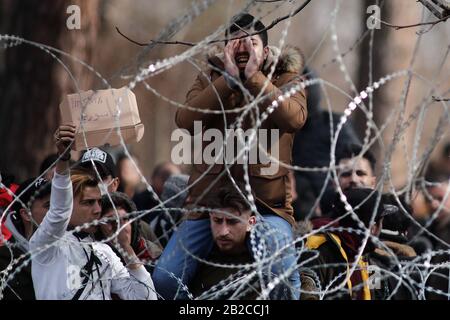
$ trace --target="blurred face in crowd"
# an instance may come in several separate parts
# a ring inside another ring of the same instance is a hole
[[[70,222],[70,225],[74,227],[79,226],[85,223],[90,223],[95,220],[100,218],[101,210],[101,193],[99,187],[87,187],[74,198],[73,211]],[[90,226],[89,228],[81,230],[88,233],[94,233],[96,229],[96,226]]]
[[[370,163],[367,159],[363,158],[356,158],[343,159],[339,162],[339,166],[343,166],[343,168],[338,170],[338,178],[340,187],[345,191],[349,189],[359,187],[374,188],[376,184],[376,178],[372,169]]]
[[[430,187],[428,190],[429,195],[432,197],[430,204],[433,213],[439,210],[438,216],[438,220],[441,220],[441,222],[450,222],[450,193],[444,201],[445,196],[450,186],[447,182],[443,182],[438,185]],[[439,208],[442,204],[442,208],[440,211]]]
[[[119,165],[118,164],[120,180],[127,185],[133,186],[137,186],[140,182],[140,177],[138,172],[132,162],[129,158],[126,158],[122,159]]]
[[[118,178],[114,178],[110,175],[109,175],[101,181],[103,182],[105,188],[106,188],[109,193],[115,192],[118,190],[119,184],[119,180]],[[103,188],[103,187],[104,186],[100,187]]]
[[[246,66],[250,56],[249,45],[253,47],[258,60],[263,62],[266,58],[268,53],[268,47],[264,47],[262,39],[259,35],[253,35],[250,37],[243,38],[238,40],[239,44],[236,50],[235,57],[235,62],[241,73],[245,71]],[[247,33],[243,31],[239,31],[232,34],[232,37],[239,37],[253,32],[251,30]],[[262,68],[262,64],[259,67],[260,70]]]
[[[224,208],[220,212],[216,211],[210,214],[211,229],[214,240],[220,251],[229,254],[237,254],[243,252],[247,249],[245,243],[246,235],[251,229],[256,222],[255,216],[251,216],[251,211],[249,210],[242,213],[232,208]]]
[[[105,237],[109,237],[120,228],[131,235],[131,224],[127,223],[129,221],[127,213],[124,209],[120,208],[116,208],[118,213],[112,209],[105,213],[102,218],[111,218],[100,226],[101,231]],[[119,219],[119,225],[116,223]]]
[[[20,209],[20,214],[22,221],[23,219],[24,224],[28,224],[29,227],[26,227],[26,230],[30,230],[26,236],[29,240],[36,227],[33,222],[34,222],[38,225],[40,225],[48,211],[50,206],[50,194],[40,199],[35,199],[32,204],[30,209],[31,217],[25,208]]]
[[[164,167],[160,170],[160,174],[154,175],[152,178],[152,186],[154,190],[158,195],[159,196],[162,194],[163,190],[164,184],[169,177],[173,175],[176,175],[181,173],[180,169],[175,165],[170,163],[168,163],[164,165]]]
[[[48,195],[40,199],[35,199],[31,207],[31,214],[34,221],[39,225],[41,224],[45,216],[49,209],[50,205],[50,195]]]

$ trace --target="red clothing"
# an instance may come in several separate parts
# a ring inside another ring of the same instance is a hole
[[[349,262],[353,262],[354,258],[357,254],[361,245],[362,245],[360,237],[353,233],[353,234],[346,231],[341,231],[333,230],[332,233],[338,236],[341,241],[343,247],[347,254],[347,258],[349,259]],[[330,223],[336,219],[328,218],[319,218],[311,220],[314,229],[318,229],[326,225],[330,224],[329,227],[336,228],[340,226],[338,222]],[[364,282],[364,278],[363,274],[361,270],[355,270],[350,277],[350,281],[353,287],[357,286]],[[353,290],[353,299],[360,300],[366,300],[365,286],[361,286],[360,290]],[[371,248],[371,244],[367,242],[366,247]]]
[[[333,230],[332,233],[336,234],[341,240],[345,248],[348,253],[349,259],[352,259],[358,252],[358,250],[361,245],[361,240],[353,232],[353,234],[346,231],[339,231]],[[318,229],[323,226],[328,224],[336,219],[328,218],[318,218],[310,221],[313,225],[313,229]],[[340,227],[339,222],[335,222],[329,226],[335,228]]]
[[[6,189],[2,188],[0,190],[0,208],[5,209],[6,209],[13,200],[12,196]],[[12,235],[10,231],[6,228],[5,223],[6,219],[6,215],[5,215],[1,222],[1,232],[2,236],[0,238],[0,244],[1,246],[3,242],[2,240],[6,241],[10,239]],[[16,184],[10,184],[9,189],[14,193],[15,193],[19,186]]]

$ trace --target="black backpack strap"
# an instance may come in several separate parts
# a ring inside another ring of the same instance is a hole
[[[93,271],[93,266],[96,258],[94,252],[93,247],[88,261],[81,271],[82,274],[83,272],[83,278],[81,287],[78,290],[72,298],[71,300],[78,300],[85,289],[88,281]]]

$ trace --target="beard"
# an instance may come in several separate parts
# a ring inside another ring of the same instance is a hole
[[[239,76],[241,81],[244,82],[247,80],[246,77],[245,73],[245,69],[240,69],[239,72]]]

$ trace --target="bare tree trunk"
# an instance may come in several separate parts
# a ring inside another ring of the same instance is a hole
[[[4,53],[5,66],[0,76],[0,133],[1,141],[0,170],[14,174],[20,180],[37,174],[40,163],[48,154],[54,152],[52,135],[59,123],[59,103],[64,95],[75,90],[67,73],[52,56],[40,49],[26,44],[23,44],[6,49]],[[91,65],[93,60],[93,45],[95,44],[98,27],[98,0],[76,0],[46,1],[23,0],[19,1],[5,0],[1,2],[0,20],[4,21],[2,33],[21,37],[28,40],[54,47],[73,55]],[[59,53],[55,55],[67,65],[82,89],[87,89],[92,85],[93,75],[79,64],[62,57]],[[66,12],[68,5],[77,4],[81,9],[81,30],[69,30],[66,25],[66,21],[69,16]]]
[[[374,29],[372,59],[372,82],[376,81],[387,73],[385,51],[388,45],[390,29],[381,24],[381,29]],[[359,61],[357,87],[360,91],[365,89],[369,84],[370,42],[371,35],[369,33],[359,47]],[[373,119],[378,128],[385,120],[386,108],[389,108],[388,100],[381,90],[376,90],[373,95]],[[370,5],[379,4],[381,8],[381,19],[385,21],[390,21],[391,12],[388,1],[364,0],[362,6],[362,16],[366,18],[362,20],[364,30],[367,29],[367,19],[369,16],[366,11]],[[363,141],[367,127],[367,118],[364,112],[357,108],[354,114],[354,123],[356,131]],[[375,156],[380,160],[380,151],[379,144],[375,143],[371,149]],[[369,99],[365,102],[367,109],[369,106]]]

